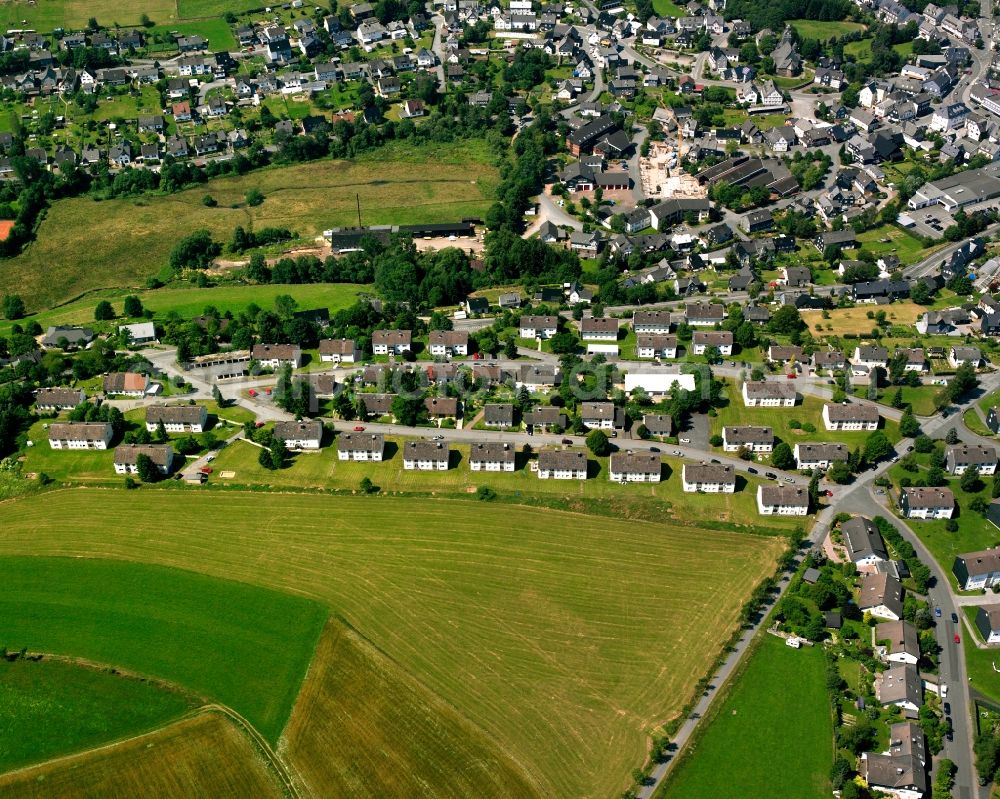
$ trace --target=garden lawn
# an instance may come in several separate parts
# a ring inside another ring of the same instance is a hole
[[[644,761],[648,736],[679,713],[735,626],[740,607],[758,581],[771,572],[786,542],[781,538],[711,531],[668,522],[650,523],[509,505],[427,498],[353,497],[253,492],[77,489],[52,492],[8,504],[0,553],[76,556],[65,560],[13,558],[3,564],[6,591],[0,606],[2,638],[31,647],[70,650],[152,673],[159,672],[238,707],[273,736],[303,675],[318,634],[315,604],[257,588],[253,584],[317,600],[517,761],[543,796],[604,798],[625,790],[630,770]],[[402,726],[392,733],[418,752],[421,726]],[[143,561],[135,566],[78,559],[87,555]],[[206,577],[156,567],[195,568]]]
[[[653,9],[656,14],[661,17],[668,16],[678,18],[686,15],[684,9],[670,0],[653,0]]]
[[[194,697],[152,683],[52,659],[33,661],[24,659],[14,662],[0,661],[0,715],[4,720],[4,746],[0,748],[0,772],[34,763],[151,729],[197,705]]]
[[[456,142],[436,145],[385,148],[353,161],[325,160],[259,170],[240,176],[221,177],[175,194],[103,201],[82,197],[55,201],[37,230],[37,239],[20,255],[7,261],[0,275],[0,294],[19,293],[31,311],[50,308],[93,290],[142,285],[147,278],[159,274],[168,263],[170,251],[182,237],[199,228],[207,228],[218,242],[228,242],[236,225],[259,227],[286,226],[303,238],[319,236],[326,228],[357,224],[357,195],[360,199],[363,224],[405,224],[455,221],[467,217],[480,217],[488,210],[498,170],[486,162],[488,151],[481,142]],[[257,207],[245,207],[244,196],[251,188],[261,190],[267,199]],[[212,195],[219,205],[209,209],[201,202],[206,193]]]
[[[825,667],[822,647],[804,647],[798,650],[785,646],[783,639],[764,634],[748,662],[728,689],[728,695],[689,745],[657,799],[710,799],[732,795],[736,785],[741,799],[770,799],[777,796],[817,799],[830,796],[829,771],[832,763],[833,727],[825,684]]]
[[[899,257],[903,266],[908,266],[918,262],[933,252],[932,248],[925,250],[921,241],[896,225],[884,225],[866,231],[858,235],[857,239],[864,245],[864,249],[878,256],[885,254],[893,254]]]
[[[863,447],[870,432],[832,432],[826,430],[822,420],[822,409],[826,401],[813,395],[801,395],[801,402],[793,407],[767,408],[745,407],[741,394],[733,381],[727,381],[726,392],[730,400],[728,406],[717,409],[717,416],[711,419],[711,433],[721,435],[723,427],[744,425],[759,426],[763,424],[772,427],[776,438],[787,443],[791,446],[800,441],[842,442],[851,447]],[[882,428],[892,442],[899,440],[898,426],[896,422],[883,417]],[[790,424],[793,420],[803,424],[810,423],[816,428],[814,432],[793,429]]]
[[[962,626],[961,633],[966,660],[966,665],[971,690],[983,695],[993,702],[1000,703],[1000,675],[993,666],[1000,668],[1000,652],[994,647],[980,649],[976,644],[977,639],[981,641],[981,636],[977,631],[975,636],[969,632],[968,627]],[[965,607],[960,610],[971,626],[975,627],[976,607]]]
[[[858,23],[843,21],[822,21],[802,19],[790,20],[788,24],[792,25],[801,37],[815,39],[823,41],[850,33],[865,30],[865,25]]]
[[[175,683],[188,690],[230,706],[248,718],[268,740],[275,742],[289,715],[327,614],[319,604],[296,596],[215,577],[151,565],[108,560],[46,557],[3,557],[0,561],[6,589],[0,600],[0,644],[11,650],[37,651],[77,657]],[[137,540],[149,541],[174,522],[173,511],[164,506],[157,515],[145,515],[135,507],[138,496],[121,492],[124,502],[116,511],[94,500],[90,512],[94,523],[109,529],[117,527]],[[191,530],[204,530],[209,513],[188,521]],[[102,545],[88,554],[99,557],[111,554]],[[66,524],[82,533],[80,517]]]
[[[174,33],[184,36],[190,36],[199,35],[208,40],[210,51],[227,51],[238,50],[238,45],[231,28],[222,18],[179,23],[171,23],[154,27],[153,32],[165,33],[170,34]]]

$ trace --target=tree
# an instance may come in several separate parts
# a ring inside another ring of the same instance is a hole
[[[155,433],[155,440],[159,443],[166,443],[169,439],[163,420],[162,419],[158,421]]]
[[[20,295],[12,294],[10,295],[4,295],[3,300],[4,315],[7,320],[16,320],[22,318],[25,314],[25,305]]]
[[[984,498],[976,496],[969,505],[971,511],[978,513],[984,517],[987,515],[990,507],[989,503]]]
[[[144,453],[140,453],[136,460],[136,466],[138,477],[145,483],[155,482],[159,478],[159,473],[157,468],[150,457]]]
[[[978,467],[973,466],[966,469],[960,479],[960,487],[963,492],[968,493],[978,493],[983,487],[983,481],[981,480]]]
[[[225,406],[225,400],[218,385],[213,383],[212,392],[213,399],[221,410]]]
[[[901,388],[897,388],[893,395],[891,399],[891,407],[898,409],[902,409],[905,407],[905,403],[903,399],[902,390]]]
[[[551,351],[555,354],[567,354],[576,352],[578,347],[578,341],[572,333],[564,331],[556,334],[550,339]]]
[[[364,477],[360,482],[360,490],[365,494],[372,494],[377,493],[381,490],[378,486],[374,485],[370,478]]]
[[[773,332],[781,334],[790,335],[795,332],[802,332],[806,327],[797,308],[792,305],[784,305],[775,312],[770,321],[769,326]]]
[[[916,452],[924,454],[930,453],[934,448],[934,443],[932,439],[925,435],[921,434],[916,437],[914,441],[914,448]]]
[[[107,321],[115,318],[115,312],[110,302],[106,300],[102,300],[97,305],[94,312],[94,317],[96,321]]]
[[[264,202],[265,198],[264,194],[259,190],[255,188],[246,192],[245,196],[245,200],[248,206],[254,207],[260,205]]]
[[[587,435],[586,442],[587,447],[595,456],[602,457],[609,455],[611,450],[610,442],[606,434],[601,430],[593,430]]]
[[[909,408],[903,412],[899,425],[900,434],[905,438],[915,438],[920,432],[920,425]]]
[[[277,470],[283,468],[286,462],[288,454],[285,444],[282,440],[275,438],[272,442],[269,449],[269,453],[272,470]]]
[[[954,445],[959,442],[959,438],[956,429],[953,427],[948,430],[946,434],[945,441],[948,445]]]
[[[847,484],[851,479],[852,475],[849,467],[847,463],[843,461],[835,461],[829,468],[827,472],[827,478],[832,482],[839,484]]]
[[[123,311],[126,317],[135,318],[143,315],[143,306],[141,301],[136,295],[128,295],[124,300]]]
[[[781,442],[773,448],[772,455],[772,464],[779,469],[786,470],[794,468],[795,462],[792,449],[787,442]]]
[[[889,456],[894,450],[891,443],[883,431],[877,430],[867,437],[863,450],[865,459],[869,463],[875,463]]]

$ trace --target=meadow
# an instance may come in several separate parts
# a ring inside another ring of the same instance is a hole
[[[206,797],[238,796],[259,799],[281,799],[287,795],[263,759],[244,734],[230,721],[219,713],[208,712],[183,720],[147,735],[132,738],[117,744],[0,776],[0,798],[21,799],[91,799],[95,797],[154,796],[160,799],[188,799],[195,796]]]
[[[803,319],[815,335],[827,334],[832,335],[852,334],[866,336],[877,326],[876,321],[867,314],[884,310],[889,321],[896,325],[912,327],[916,321],[928,309],[914,303],[906,301],[894,303],[883,308],[878,308],[868,305],[858,305],[852,308],[838,308],[827,311],[828,317],[824,317],[822,311],[812,310],[803,311],[801,315]],[[849,356],[853,355],[853,351],[844,354]]]
[[[363,224],[409,224],[453,221],[486,213],[497,177],[497,169],[486,162],[488,155],[482,143],[462,142],[385,150],[351,161],[324,160],[281,167],[270,167],[243,175],[218,178],[202,185],[173,194],[98,201],[86,196],[55,201],[37,230],[37,238],[22,254],[6,262],[0,274],[0,294],[19,293],[31,312],[52,307],[97,289],[141,286],[147,278],[159,274],[167,264],[170,251],[183,236],[197,229],[208,229],[217,241],[228,242],[236,225],[258,228],[273,226],[288,227],[301,237],[314,238],[330,227],[357,225],[357,201],[360,197]],[[243,199],[252,188],[266,195],[263,204],[248,208]],[[219,204],[209,209],[201,200],[210,194]]]
[[[99,559],[101,552],[88,559],[13,557],[0,559],[7,589],[0,599],[0,646],[77,657],[177,684],[197,694],[232,707],[248,718],[268,740],[276,740],[290,713],[326,616],[322,606],[299,597],[199,574],[143,564]],[[130,497],[120,509],[122,526],[148,540],[151,530],[137,522]],[[96,505],[94,524],[115,525]],[[172,513],[165,507],[159,520],[166,523]]]
[[[309,488],[355,491],[365,477],[387,492],[427,493],[437,495],[468,495],[483,486],[494,489],[502,500],[557,505],[560,509],[594,511],[594,504],[602,505],[609,514],[625,518],[697,520],[707,526],[758,529],[761,521],[755,505],[756,480],[741,480],[738,492],[721,495],[685,494],[681,487],[681,460],[666,459],[659,484],[621,484],[608,480],[609,459],[590,456],[587,481],[541,480],[529,465],[532,460],[518,452],[514,473],[472,472],[468,467],[469,445],[451,445],[451,468],[443,473],[403,469],[401,450],[404,438],[389,438],[384,461],[377,463],[339,461],[333,445],[316,452],[295,455],[285,469],[275,472],[259,466],[259,448],[240,439],[219,453],[213,465],[216,473],[233,472],[232,478],[211,478],[218,484],[298,489]],[[789,531],[804,524],[801,518],[780,517],[766,520],[767,529]]]
[[[0,661],[0,715],[3,719],[4,744],[0,749],[0,772],[100,745],[119,738],[153,729],[181,715],[198,704],[194,698],[176,690],[168,690],[157,684],[53,659],[37,661],[22,659],[14,662]]]
[[[484,734],[355,633],[332,621],[321,639],[309,673],[281,744],[285,756],[314,797],[369,795],[464,799],[468,796],[529,799],[541,795],[514,760],[496,748]],[[420,737],[397,735],[400,729],[421,729]],[[329,752],[338,752],[338,758],[330,758]]]
[[[815,39],[823,41],[850,33],[865,30],[866,25],[845,21],[822,21],[802,19],[788,21],[802,37]]]
[[[709,799],[732,795],[737,784],[740,799],[769,799],[780,795],[805,799],[821,799],[830,795],[829,772],[832,761],[833,727],[824,680],[824,657],[821,647],[788,648],[780,638],[764,634],[741,672],[728,687],[729,693],[707,720],[706,725],[690,745],[656,799]]]
[[[156,573],[156,566],[171,566],[296,594],[322,603],[519,764],[543,794],[562,797],[604,797],[624,789],[628,772],[645,758],[647,737],[680,711],[735,624],[741,604],[764,575],[772,572],[784,539],[704,530],[667,522],[658,524],[458,500],[225,492],[79,489],[49,492],[10,503],[0,553],[138,560],[148,564],[122,574]],[[196,658],[198,637],[186,633],[185,675],[173,657],[168,665],[177,681],[232,702],[249,703],[252,689],[270,699],[272,712],[256,714],[276,723],[284,710],[263,659],[287,656],[274,652],[316,634],[311,609],[306,627],[274,604],[293,600],[268,594],[267,612],[245,584],[232,612],[255,619],[253,628],[217,631],[219,603],[205,602],[203,589],[184,588],[187,605],[172,609],[158,599],[152,607],[170,630],[198,612],[226,662],[211,687],[205,671],[220,665],[220,654]],[[89,652],[96,659],[126,661],[126,648],[142,634],[130,621],[150,612],[149,580],[142,580],[143,602],[121,608],[126,638],[106,639],[107,623],[82,625],[105,584],[124,597],[123,577],[88,586],[76,575],[22,585],[12,572],[0,616],[23,645],[53,647],[59,632],[63,648]],[[395,743],[421,751],[426,729],[407,727],[391,731]],[[153,646],[142,649],[145,670],[171,657]],[[173,586],[189,585],[187,572],[167,572]],[[65,609],[68,596],[94,598],[80,607]],[[64,606],[57,619],[52,611],[61,596]]]
[[[172,30],[178,27],[168,24],[179,19],[195,19],[220,16],[227,11],[239,12],[261,6],[256,0],[139,0],[123,4],[112,0],[7,0],[0,1],[0,23],[7,28],[26,27],[45,32],[58,28],[70,30],[85,28],[89,19],[94,16],[102,26],[138,26],[144,13],[154,21]]]
[[[711,420],[711,433],[721,435],[724,426],[761,425],[763,421],[772,428],[776,439],[786,442],[793,447],[796,442],[842,442],[851,447],[863,447],[869,433],[860,431],[855,432],[827,431],[822,420],[822,410],[826,400],[813,395],[800,395],[800,401],[793,407],[769,407],[764,409],[745,406],[742,396],[733,381],[727,381],[726,391],[730,401],[728,405],[718,409],[716,417]],[[892,442],[899,439],[898,423],[883,417],[881,428]],[[795,421],[803,424],[810,423],[816,428],[813,432],[792,428],[791,423]],[[782,379],[780,375],[773,379]]]
[[[153,319],[163,321],[172,312],[188,319],[200,315],[210,306],[222,313],[230,310],[235,316],[253,304],[266,309],[273,309],[275,297],[288,294],[295,300],[299,309],[327,308],[332,313],[352,305],[368,287],[358,284],[298,284],[224,285],[202,288],[182,284],[148,290],[113,289],[96,291],[81,299],[32,315],[19,324],[36,321],[44,328],[53,325],[84,325],[99,330],[102,325],[94,323],[94,309],[101,300],[108,300],[117,314],[123,314],[124,297],[133,294],[139,298],[145,308],[153,313]],[[136,321],[120,316],[105,326],[110,333],[120,324]],[[0,334],[6,334],[12,323],[3,320],[0,324]]]

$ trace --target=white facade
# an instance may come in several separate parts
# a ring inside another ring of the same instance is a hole
[[[787,397],[770,396],[766,397],[752,397],[748,395],[747,383],[744,383],[741,392],[746,407],[794,407],[795,403],[795,396]]]
[[[805,516],[808,512],[808,503],[804,504],[800,502],[796,502],[792,504],[765,504],[763,497],[763,493],[765,486],[759,486],[757,493],[757,502],[758,510],[761,515]]]

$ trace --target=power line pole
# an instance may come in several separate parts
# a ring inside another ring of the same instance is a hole
[[[359,193],[356,193],[356,197],[358,218],[358,227],[360,228],[362,227],[361,212],[360,201],[360,197]]]

